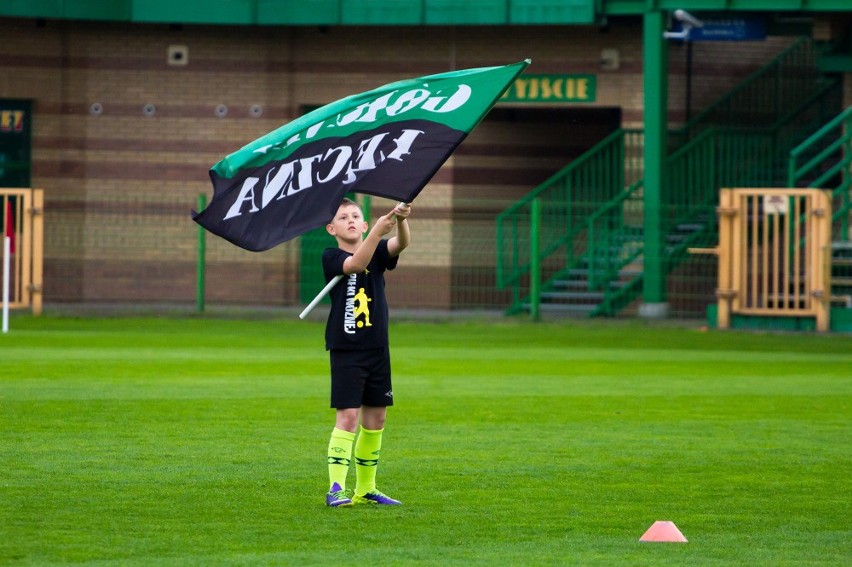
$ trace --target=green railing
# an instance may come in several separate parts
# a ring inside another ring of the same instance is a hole
[[[691,119],[682,127],[673,131],[670,140],[674,148],[681,147],[689,140],[708,128],[724,125],[760,125],[767,127],[772,124],[783,122],[785,117],[796,111],[806,99],[812,96],[822,79],[815,65],[815,47],[812,38],[802,37],[782,51],[768,63],[753,73],[725,95]]]
[[[726,128],[712,128],[705,131],[682,148],[671,154],[666,161],[663,183],[662,204],[670,213],[662,229],[667,232],[679,219],[693,218],[698,211],[703,212],[707,205],[717,202],[719,188],[729,186],[766,186],[773,179],[777,161],[776,149],[777,143],[775,132],[770,130]]]
[[[618,286],[611,285],[622,277],[622,270],[640,257],[643,251],[643,183],[640,178],[618,192],[615,183],[625,182],[625,174],[610,177],[605,191],[597,191],[593,180],[605,177],[603,171],[594,172],[593,168],[611,168],[625,173],[626,166],[613,161],[623,154],[627,133],[617,132],[603,141],[597,150],[591,151],[550,179],[498,217],[498,286],[512,288],[512,312],[521,311],[527,303],[537,304],[537,292],[547,290],[552,282],[581,265],[585,268],[589,289],[612,293],[592,315],[611,315],[641,291],[641,273]],[[770,129],[708,128],[666,159],[661,197],[662,217],[661,232],[668,237],[681,236],[680,240],[664,248],[667,269],[671,270],[687,258],[686,248],[711,237],[715,229],[712,218],[720,187],[747,187],[776,186],[783,182],[778,176],[780,152],[788,144],[779,138],[779,127]],[[541,205],[540,224],[532,223],[532,206],[536,198]],[[633,147],[641,147],[642,132],[629,132]],[[689,234],[677,234],[684,223],[702,227]],[[532,272],[540,276],[540,286],[536,289],[531,277]],[[539,244],[537,254],[530,253],[534,236]],[[639,176],[639,168],[633,167],[631,180]],[[835,144],[850,144],[848,135]],[[831,177],[840,165],[824,174]],[[806,163],[802,168],[805,173],[813,168]]]
[[[644,137],[641,131],[617,131],[542,184],[497,218],[497,278],[500,289],[512,288],[511,312],[523,311],[526,302],[535,307],[538,293],[580,267],[587,277],[589,290],[605,291],[604,301],[590,314],[615,314],[642,290],[642,273],[625,280],[623,269],[641,257],[643,246],[642,160]],[[669,132],[670,147],[674,149],[665,162],[661,202],[663,218],[662,232],[667,239],[679,237],[664,249],[668,271],[687,258],[687,247],[712,238],[715,227],[711,219],[719,187],[776,186],[784,183],[787,152],[836,111],[840,93],[838,81],[821,78],[814,65],[814,44],[809,38],[801,38],[682,128]],[[533,201],[540,205],[541,226],[531,226]],[[687,234],[676,234],[684,224],[702,228]],[[530,252],[534,238],[538,245],[536,254]],[[746,123],[750,128],[724,127]],[[531,283],[531,272],[542,278]],[[843,143],[849,158],[847,137]],[[848,184],[844,193],[848,208]]]
[[[850,106],[791,151],[789,155],[787,185],[791,187],[807,187],[831,189],[833,197],[833,213],[832,217],[833,237],[839,240],[849,240],[849,218],[852,213],[852,201],[849,196],[852,189],[852,175],[849,170],[852,166],[852,106]]]
[[[673,268],[685,258],[686,249],[713,232],[712,213],[717,200],[718,188],[724,186],[761,186],[774,168],[773,157],[775,142],[773,132],[712,128],[704,131],[685,146],[667,158],[664,170],[662,201],[664,235],[680,238],[664,249],[668,269]],[[643,251],[643,237],[641,189],[641,180],[590,215],[588,219],[586,261],[590,289],[606,291],[614,296],[614,301],[605,300],[593,314],[609,314],[640,291],[641,274],[636,274],[618,286],[610,285],[622,277],[622,270],[640,257]],[[681,226],[690,222],[694,230],[680,234]]]
[[[588,243],[585,255],[585,264],[588,269],[588,286],[590,290],[605,290],[619,275],[620,270],[641,255],[643,231],[642,218],[643,203],[641,197],[644,185],[643,180],[638,180],[619,195],[595,211],[587,220]]]
[[[522,302],[529,295],[530,273],[534,267],[539,270],[545,283],[559,271],[580,261],[585,250],[586,219],[597,209],[624,190],[625,185],[641,177],[641,159],[642,133],[634,130],[618,130],[601,141],[579,158],[552,176],[497,217],[497,284],[500,289],[512,288],[511,312],[522,309]],[[541,206],[538,248],[538,254],[531,254],[532,235],[532,206],[537,199]]]

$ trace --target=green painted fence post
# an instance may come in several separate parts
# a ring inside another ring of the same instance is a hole
[[[198,312],[203,312],[205,308],[205,296],[206,244],[206,232],[204,228],[199,225],[198,230],[197,272],[196,308]],[[206,208],[207,200],[205,194],[200,194],[198,200],[198,211],[201,212]]]
[[[666,299],[666,284],[664,272],[663,243],[662,229],[664,210],[664,177],[667,135],[668,48],[663,36],[667,20],[666,14],[659,10],[652,10],[644,13],[643,24],[644,98],[644,120],[645,124],[643,220],[644,238],[644,266],[643,301],[648,307],[640,307],[640,314],[644,316],[663,310]]]
[[[540,238],[541,236],[541,198],[534,198],[531,204],[531,215],[530,232],[531,246],[530,297],[530,310],[532,321],[540,321],[541,267]]]
[[[371,207],[372,209],[371,197],[368,195],[363,195],[361,203],[362,213],[364,218],[367,222],[371,222]]]

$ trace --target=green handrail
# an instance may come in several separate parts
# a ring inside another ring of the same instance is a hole
[[[667,158],[664,170],[662,202],[664,208],[663,233],[672,233],[679,224],[698,220],[705,221],[715,204],[719,186],[764,186],[764,171],[772,168],[773,137],[771,132],[712,128],[705,131]],[[621,270],[639,257],[643,250],[641,214],[634,214],[633,222],[625,222],[625,214],[639,207],[630,204],[643,185],[640,181],[590,215],[587,222],[587,243],[586,260],[590,289],[607,291],[613,281],[619,277]],[[677,264],[685,250],[683,245],[668,247],[666,258],[670,268]]]
[[[628,206],[640,193],[644,186],[643,180],[639,180],[626,189],[623,193],[601,207],[590,216],[587,221],[588,244],[586,254],[586,264],[589,270],[588,279],[589,290],[604,290],[612,280],[616,278],[620,269],[641,254],[641,240],[643,232],[641,222],[630,224],[626,222],[625,215],[633,211]],[[624,254],[612,254],[614,248],[623,246],[628,243],[632,244]],[[635,216],[641,221],[641,213]]]
[[[801,37],[779,53],[773,59],[746,78],[715,102],[673,132],[677,141],[678,135],[684,136],[679,145],[707,128],[720,125],[732,125],[740,123],[754,123],[756,118],[762,117],[765,124],[777,122],[786,114],[798,106],[803,99],[811,94],[820,77],[815,65],[815,51],[813,39],[806,37]]]
[[[852,201],[849,196],[852,185],[852,175],[849,170],[852,166],[852,105],[843,111],[795,148],[789,152],[787,185],[791,187],[806,186],[831,190],[834,204],[832,218],[834,236],[841,240],[849,240],[849,218],[852,211]]]
[[[641,132],[634,130],[618,130],[602,140],[579,158],[552,176],[497,216],[497,284],[500,289],[511,288],[513,309],[517,309],[527,295],[533,259],[542,266],[542,277],[548,278],[552,275],[554,263],[560,267],[573,264],[581,255],[582,248],[575,241],[585,230],[585,219],[601,205],[623,190],[626,180],[641,177],[641,171],[636,171],[637,160],[629,160],[631,149],[638,154],[641,150]],[[540,252],[534,255],[530,252],[532,204],[535,199],[541,199]]]

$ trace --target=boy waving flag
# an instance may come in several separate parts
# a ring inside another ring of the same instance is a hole
[[[192,212],[193,221],[245,250],[262,251],[323,225],[338,243],[322,255],[327,285],[315,301],[331,290],[332,304],[326,329],[326,345],[331,361],[331,405],[337,412],[328,450],[329,489],[325,503],[333,508],[355,505],[398,505],[402,503],[377,490],[376,477],[387,409],[393,402],[387,331],[388,310],[384,289],[384,271],[395,269],[399,255],[408,245],[411,236],[407,221],[410,204],[457,147],[530,63],[528,59],[509,66],[467,69],[396,82],[371,91],[347,97],[313,111],[243,147],[214,165],[210,171],[214,192],[210,205],[200,212]],[[355,202],[343,199],[346,193],[363,193],[401,201],[392,211],[378,219],[368,235],[368,222]],[[346,478],[354,457],[356,476],[355,492],[346,492]],[[346,285],[334,286],[345,277]],[[383,238],[396,228],[395,236]]]
[[[379,491],[376,485],[376,475],[380,457],[387,407],[394,405],[388,333],[389,318],[384,273],[395,268],[400,254],[410,243],[411,234],[407,219],[410,213],[410,205],[400,204],[387,214],[378,218],[370,231],[360,208],[354,201],[345,198],[325,228],[336,239],[337,246],[327,248],[322,255],[323,269],[327,282],[342,274],[347,282],[333,288],[325,336],[331,370],[331,407],[335,409],[335,423],[328,447],[329,490],[326,496],[326,506],[345,507],[355,504],[380,505],[401,505],[399,501]],[[354,458],[356,485],[353,493],[346,491],[346,478]],[[384,239],[395,229],[396,235]]]

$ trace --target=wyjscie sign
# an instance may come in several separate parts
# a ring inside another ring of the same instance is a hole
[[[500,102],[570,103],[581,103],[594,102],[596,97],[596,76],[589,74],[525,74],[515,80],[500,100]]]

